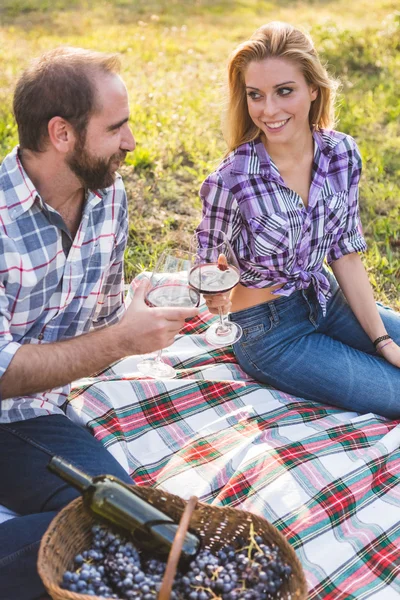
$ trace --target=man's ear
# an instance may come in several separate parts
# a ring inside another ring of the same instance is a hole
[[[68,153],[74,146],[76,139],[72,126],[69,122],[61,117],[57,116],[51,119],[48,123],[48,133],[50,142],[57,151],[64,154]]]

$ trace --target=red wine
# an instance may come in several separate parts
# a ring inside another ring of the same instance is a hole
[[[149,306],[154,307],[195,307],[199,305],[200,297],[199,292],[186,284],[178,283],[172,283],[170,284],[165,284],[154,287],[147,293],[146,302]]]
[[[224,293],[230,290],[238,284],[240,279],[240,275],[238,269],[230,265],[226,270],[221,270],[217,263],[207,263],[196,266],[192,269],[189,276],[189,284],[203,294],[213,294]]]
[[[111,523],[129,532],[136,546],[155,555],[167,557],[179,525],[165,514],[138,496],[132,488],[113,476],[107,475],[92,477],[59,457],[54,456],[48,465],[49,470],[62,478],[81,492],[85,506],[101,520]],[[184,561],[190,561],[197,553],[200,548],[200,539],[188,531],[185,536],[181,557]]]

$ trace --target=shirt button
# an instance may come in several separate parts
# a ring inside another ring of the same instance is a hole
[[[300,258],[298,260],[298,265],[301,266],[304,264],[304,260]]]
[[[38,340],[43,340],[44,336],[43,332],[42,334],[41,332],[38,336]]]

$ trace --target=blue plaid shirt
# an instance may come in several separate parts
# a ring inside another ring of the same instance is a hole
[[[5,372],[13,357],[22,344],[40,344],[65,340],[118,321],[123,312],[123,256],[127,238],[127,201],[122,179],[118,175],[113,186],[96,192],[88,191],[80,225],[73,241],[59,213],[44,203],[23,168],[16,148],[5,159],[0,168],[0,378]],[[0,422],[10,422],[61,412],[71,386],[67,385],[42,393],[2,400]]]
[[[203,218],[197,230],[215,229],[224,231],[232,242],[241,270],[241,284],[248,287],[262,288],[278,284],[282,285],[273,293],[288,296],[296,290],[307,288],[313,284],[324,313],[330,293],[329,282],[323,272],[324,259],[331,263],[349,253],[365,251],[366,247],[359,216],[358,187],[361,171],[361,158],[354,139],[347,135],[334,131],[323,130],[314,132],[314,156],[308,206],[306,207],[298,194],[287,187],[260,139],[242,145],[228,155],[214,172],[209,175],[201,187],[200,194],[203,204]]]

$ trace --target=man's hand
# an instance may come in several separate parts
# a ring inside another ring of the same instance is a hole
[[[134,296],[121,321],[114,326],[118,333],[117,337],[122,340],[126,355],[137,354],[144,354],[170,346],[173,342],[175,336],[185,324],[185,320],[198,315],[198,308],[172,308],[168,307],[156,308],[147,306],[145,302],[145,296],[149,286],[149,280],[143,280],[135,291]]]
[[[146,305],[144,299],[149,283],[148,279],[140,284],[130,305],[119,323],[60,342],[37,344],[24,344],[16,352],[0,381],[0,394],[3,399],[37,393],[68,384],[82,377],[86,377],[105,368],[114,362],[132,354],[142,354],[167,347],[174,341],[174,337],[184,325],[185,319],[196,316],[198,308],[151,308]]]
[[[205,302],[210,313],[215,314],[219,314],[218,308],[220,307],[223,315],[229,312],[231,305],[229,294],[214,294],[204,295]]]

